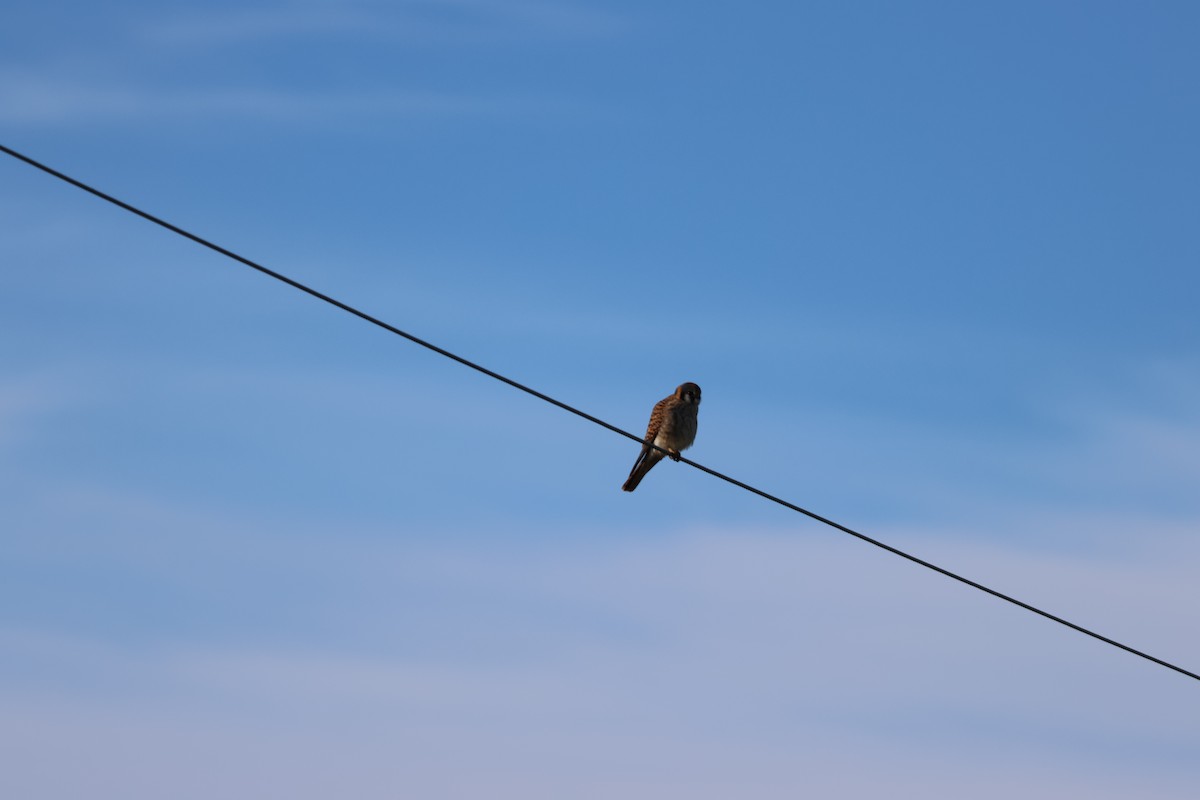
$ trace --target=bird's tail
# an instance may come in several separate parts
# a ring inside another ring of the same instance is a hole
[[[662,458],[662,454],[657,451],[644,450],[636,462],[629,476],[623,485],[622,490],[628,492],[634,491],[644,477],[658,462]]]

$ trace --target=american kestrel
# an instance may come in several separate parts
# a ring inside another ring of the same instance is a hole
[[[677,462],[680,458],[680,452],[693,444],[697,431],[698,408],[701,400],[701,389],[696,383],[688,382],[680,385],[673,394],[658,402],[653,408],[641,452],[628,478],[621,489],[627,492],[634,491],[646,474],[667,454]],[[669,451],[665,454],[649,445],[652,444]]]

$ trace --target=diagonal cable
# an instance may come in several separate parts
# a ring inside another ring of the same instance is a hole
[[[260,272],[403,338],[636,442],[643,443],[643,439],[614,425],[409,333],[297,281],[140,209],[1,144],[0,151],[67,183],[207,248]],[[962,576],[708,467],[685,457],[680,461],[712,476],[947,577],[1088,636],[1191,678],[1200,681],[1200,675],[1105,636],[1027,603]],[[666,452],[651,443],[651,447]]]

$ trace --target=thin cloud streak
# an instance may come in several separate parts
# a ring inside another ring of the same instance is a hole
[[[4,455],[4,449],[19,441],[27,442],[54,437],[51,431],[36,431],[34,427],[38,420],[50,418],[79,403],[80,397],[73,389],[68,375],[60,371],[43,370],[22,374],[0,374],[0,456]]]
[[[126,123],[139,120],[153,120],[161,122],[191,122],[233,118],[269,122],[303,122],[319,126],[380,117],[451,118],[482,115],[501,116],[554,108],[554,101],[523,98],[493,98],[415,90],[393,90],[337,92],[290,91],[285,89],[221,88],[161,88],[131,85],[90,85],[78,82],[9,75],[0,78],[0,123],[18,126],[54,126],[83,123]]]
[[[324,4],[304,3],[215,11],[169,18],[145,24],[137,31],[141,39],[158,46],[210,46],[258,44],[268,41],[346,39],[407,44],[425,47],[554,39],[572,39],[608,35],[624,30],[625,23],[611,12],[581,5],[537,2],[486,2],[479,0],[408,0],[383,9],[376,5],[357,3]]]

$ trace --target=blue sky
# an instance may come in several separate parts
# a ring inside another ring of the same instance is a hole
[[[1200,240],[1200,56],[1194,43],[1200,12],[1192,3],[615,3],[487,2],[9,2],[0,40],[0,130],[4,143],[410,331],[628,429],[641,431],[653,403],[685,379],[705,388],[695,459],[1120,640],[1196,671],[1200,508]],[[797,797],[1193,797],[1200,704],[1194,682],[959,586],[681,466],[662,464],[632,496],[619,492],[636,445],[448,362],[7,159],[0,163],[0,619],[0,793],[14,797]]]

